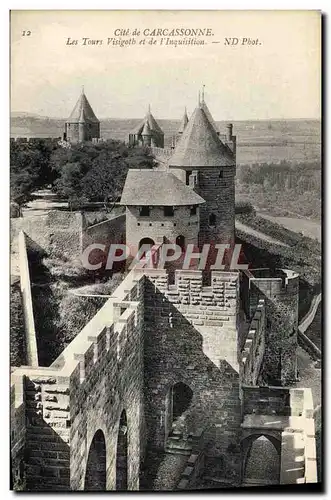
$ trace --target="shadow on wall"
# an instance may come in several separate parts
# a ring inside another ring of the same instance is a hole
[[[44,418],[48,413],[46,410],[43,417],[42,403],[39,403],[40,399],[40,385],[28,380],[26,387],[26,441],[24,461],[24,490],[29,491],[36,490],[53,492],[56,491],[70,491],[70,450],[68,445],[70,428],[70,421],[65,418],[65,412],[63,412],[63,419],[58,419],[56,426],[52,427]],[[55,398],[57,397],[49,394],[47,406],[53,407]]]
[[[239,480],[240,472],[240,451],[239,440],[241,417],[239,394],[239,375],[226,360],[220,360],[217,367],[204,352],[204,343],[208,342],[191,323],[150,281],[146,279],[145,296],[145,327],[144,350],[145,390],[145,408],[148,448],[148,452],[152,453],[164,451],[167,438],[172,431],[174,420],[179,418],[178,409],[174,408],[173,389],[178,383],[185,384],[192,393],[192,399],[188,407],[184,409],[186,433],[190,435],[200,435],[205,431],[202,445],[207,455],[207,469],[208,467],[208,457],[214,468],[224,462],[214,473],[233,481]],[[156,477],[149,477],[150,485]],[[222,342],[222,338],[218,336],[216,342]]]

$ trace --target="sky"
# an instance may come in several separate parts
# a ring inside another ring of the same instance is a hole
[[[320,14],[316,11],[11,11],[11,111],[31,113],[64,119],[70,115],[83,87],[97,118],[142,118],[150,104],[154,117],[180,119],[186,106],[190,115],[198,103],[198,92],[205,84],[205,98],[215,120],[239,120],[321,118],[321,53]],[[149,45],[150,36],[143,37],[143,29],[152,30],[156,28],[209,29],[212,35],[203,37],[185,36],[168,38],[179,40],[193,38],[205,41],[205,45],[159,46],[162,36],[154,37],[157,45]],[[108,38],[130,40],[134,29],[140,30],[140,35],[135,37],[136,44],[123,47],[107,45]],[[103,41],[97,45],[82,45],[83,37]],[[225,38],[238,38],[238,45],[225,45]],[[115,36],[114,30],[130,30],[129,36]],[[256,45],[242,44],[243,38],[258,40]],[[75,44],[67,44],[68,38],[79,41]],[[138,43],[145,38],[145,45]]]

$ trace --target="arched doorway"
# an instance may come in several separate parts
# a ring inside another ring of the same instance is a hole
[[[170,436],[177,434],[187,439],[191,421],[190,411],[189,410],[193,396],[193,392],[188,385],[182,382],[178,382],[171,388],[167,395],[166,408],[166,422],[165,431],[166,439]]]
[[[214,227],[216,226],[216,215],[213,213],[212,212],[209,216],[208,222],[209,220],[209,226]]]
[[[179,382],[174,385],[172,390],[173,406],[173,422],[184,413],[189,407],[193,396],[193,392],[187,384]]]
[[[139,243],[139,249],[144,245],[149,245],[151,247],[156,244],[154,242],[151,238],[145,237],[147,238],[142,238]]]
[[[179,235],[178,237],[177,235],[176,241],[176,245],[178,245],[181,249],[182,251],[182,253],[185,248],[185,237],[183,235]]]
[[[257,435],[248,440],[247,447],[245,447],[243,468],[243,485],[246,486],[279,484],[280,478],[280,441],[265,435]]]
[[[106,491],[106,447],[104,433],[99,429],[95,434],[91,443],[88,457],[87,464],[85,479],[85,484],[84,489],[87,491]]]
[[[120,419],[118,434],[117,446],[116,463],[116,490],[121,491],[126,491],[128,486],[127,481],[127,460],[128,462],[127,451],[128,446],[127,439],[127,434],[128,430],[127,423],[127,419],[125,410],[123,410]]]
[[[147,255],[151,250],[151,248],[155,245],[154,241],[150,238],[147,237],[140,240],[139,245],[138,251],[138,255],[137,257],[139,261],[146,259],[148,259],[148,262],[154,262],[154,258],[153,256],[151,260],[151,255],[147,256]],[[141,251],[143,253],[140,253],[140,249]]]

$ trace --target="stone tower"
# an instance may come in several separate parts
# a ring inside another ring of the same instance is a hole
[[[199,222],[199,213],[204,202],[202,198],[170,172],[147,169],[129,169],[121,197],[121,204],[126,206],[126,243],[134,254],[143,244],[177,243],[182,249],[189,244],[198,246]]]
[[[89,141],[100,138],[100,123],[93,111],[85,95],[84,90],[82,92],[70,116],[65,124],[64,140],[73,143]]]
[[[129,145],[133,146],[138,145],[145,145],[162,148],[164,147],[164,133],[158,124],[151,112],[150,106],[149,105],[147,113],[143,120],[129,133]]]
[[[143,129],[141,133],[142,141],[144,146],[151,146],[151,142],[152,136],[150,128],[148,121],[146,121],[144,125]]]
[[[200,225],[199,244],[233,243],[235,226],[235,183],[236,161],[235,146],[236,138],[232,136],[232,124],[228,129],[228,134],[221,139],[218,130],[204,99],[199,97],[199,103],[192,116],[188,122],[179,140],[169,161],[169,169],[184,182],[195,190],[206,202],[201,208],[200,215]]]

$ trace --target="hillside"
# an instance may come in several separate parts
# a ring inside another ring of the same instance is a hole
[[[233,121],[234,127],[234,132],[237,136],[238,147],[237,151],[238,163],[245,163],[268,162],[285,160],[298,162],[305,160],[309,161],[320,160],[321,152],[321,125],[319,120],[296,120],[270,121],[263,120],[259,121]],[[11,114],[11,137],[62,137],[65,119],[58,119],[23,113],[16,112]],[[106,139],[112,138],[123,141],[127,139],[129,132],[139,123],[140,119],[110,119],[101,119],[101,135]],[[181,120],[157,119],[165,134],[165,145],[171,145],[171,136],[175,135]],[[217,122],[221,131],[225,131],[225,121]]]

